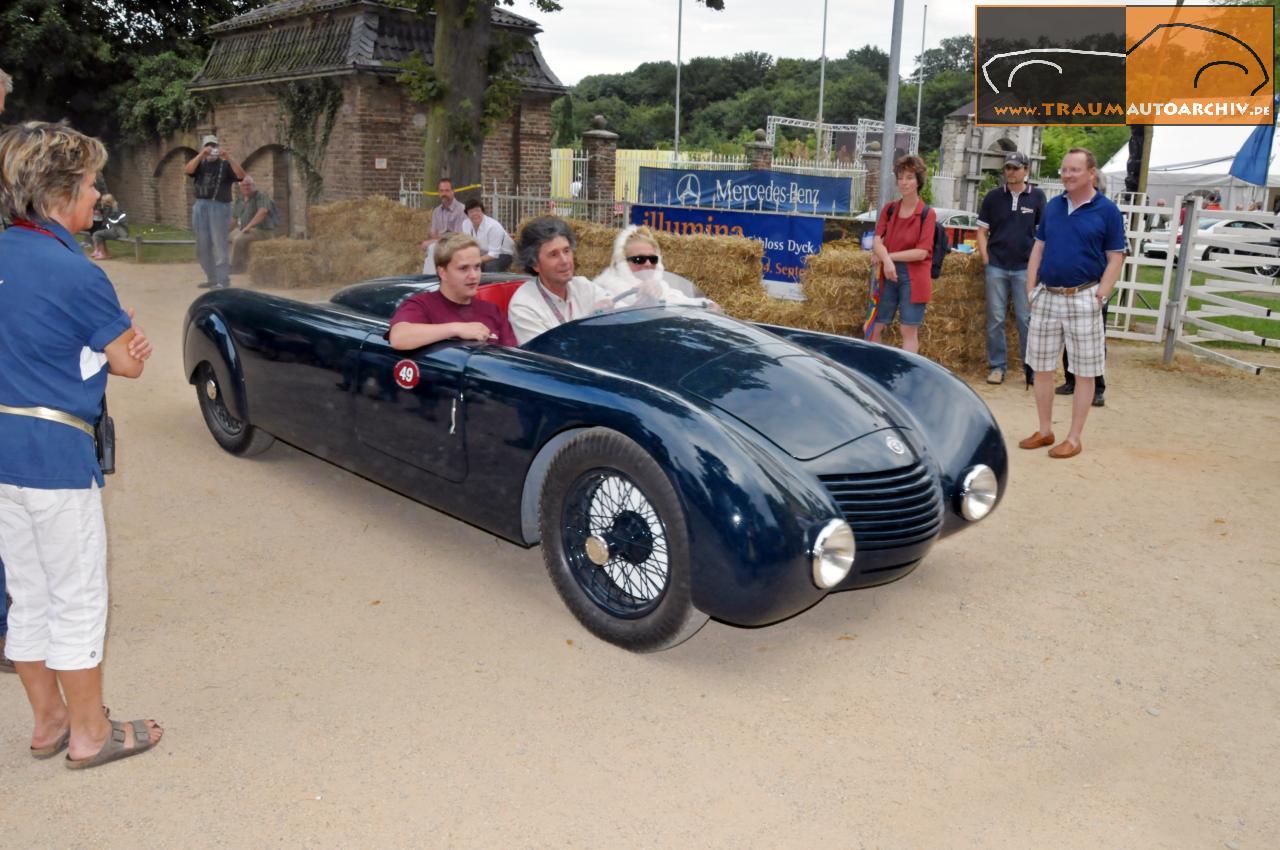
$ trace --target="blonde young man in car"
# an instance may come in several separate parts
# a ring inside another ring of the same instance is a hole
[[[481,250],[475,240],[462,234],[450,234],[436,244],[434,257],[440,282],[438,290],[416,294],[405,300],[392,316],[388,337],[391,346],[398,350],[411,350],[448,339],[459,339],[516,346],[516,338],[506,317],[498,306],[475,298],[481,279]]]

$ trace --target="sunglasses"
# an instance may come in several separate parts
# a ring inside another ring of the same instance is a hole
[[[632,255],[625,258],[630,263],[636,265],[651,265],[655,266],[660,262],[660,257],[656,255]]]

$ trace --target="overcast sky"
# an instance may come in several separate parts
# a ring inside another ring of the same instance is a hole
[[[541,13],[527,0],[517,0],[511,11],[538,22],[545,31],[537,38],[550,67],[567,86],[590,74],[627,72],[646,61],[676,61],[677,0],[562,0],[563,12]],[[726,0],[724,12],[711,11],[696,0],[684,0],[683,59],[758,51],[778,57],[819,59],[821,53],[823,0]],[[870,44],[889,52],[892,21],[893,0],[831,0],[828,4],[827,57],[843,57],[848,51]],[[926,46],[934,47],[945,37],[973,34],[974,3],[963,0],[933,0],[928,9]],[[902,72],[906,76],[920,50],[924,3],[920,0],[906,0],[904,7]],[[1028,0],[984,0],[983,5],[1029,5]],[[1131,5],[1169,5],[1168,0],[1132,0]],[[1125,5],[1101,0],[1097,5]]]

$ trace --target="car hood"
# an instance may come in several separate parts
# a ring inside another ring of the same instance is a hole
[[[617,312],[563,325],[531,341],[523,347],[657,386],[722,411],[759,433],[796,459],[810,460],[871,432],[899,425],[878,398],[876,388],[846,368],[752,325],[692,308],[652,308]]]

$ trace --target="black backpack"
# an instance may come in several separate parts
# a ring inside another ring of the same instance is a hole
[[[931,265],[931,278],[935,280],[941,277],[943,262],[947,253],[951,250],[949,239],[944,228],[935,217],[935,227]],[[889,205],[888,213],[892,222],[897,213],[898,202]],[[920,217],[923,222],[930,207],[921,201]]]

